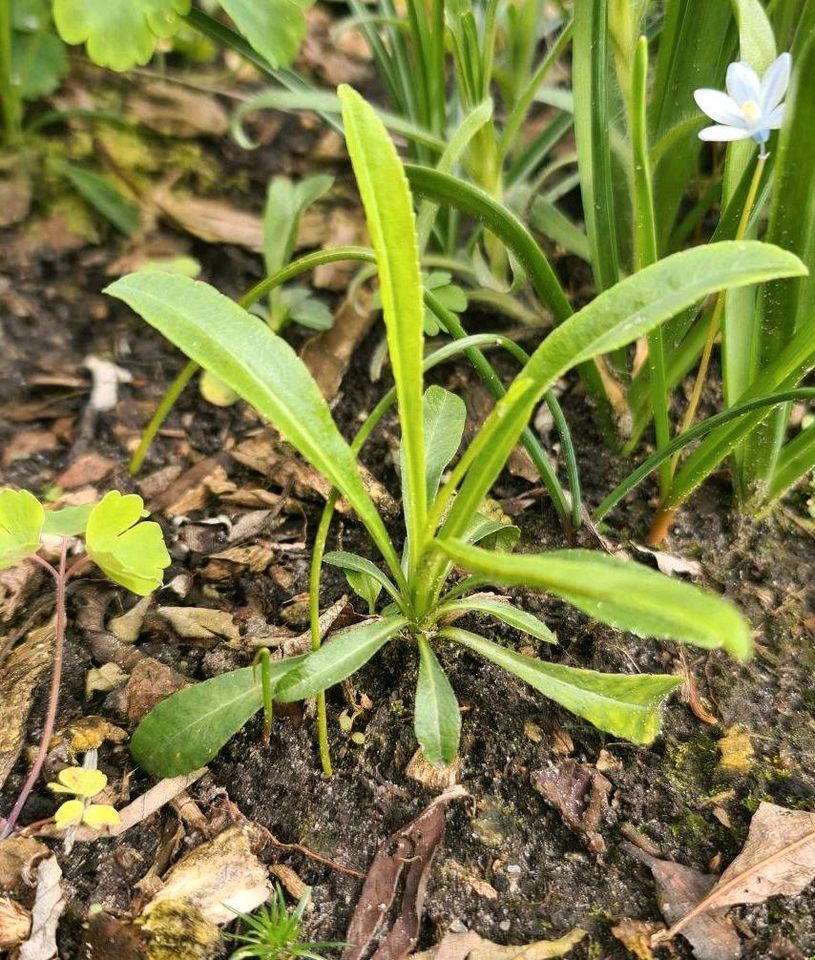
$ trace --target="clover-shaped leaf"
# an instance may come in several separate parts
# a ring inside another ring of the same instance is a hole
[[[82,799],[92,798],[105,789],[108,781],[107,776],[102,772],[96,769],[87,769],[83,767],[69,767],[60,771],[57,775],[57,782],[52,782],[47,785],[52,792],[70,794]]]
[[[37,551],[44,522],[44,509],[32,494],[26,491],[17,491],[6,489],[0,492],[0,570],[16,565],[21,560]]]
[[[144,596],[161,586],[163,577],[162,572],[171,562],[163,540],[161,529],[155,522],[139,522],[143,514],[143,500],[134,494],[124,496],[117,491],[111,491],[91,510],[86,529],[86,549],[89,557],[113,580],[137,594]]]
[[[135,65],[147,63],[153,54],[159,39],[172,37],[180,27],[181,18],[190,10],[191,0],[55,0],[53,12],[55,22],[62,39],[71,44],[86,43],[89,57],[97,64],[119,71],[124,71]]]
[[[58,782],[48,783],[49,789],[56,793],[73,794],[75,798],[64,802],[55,813],[54,820],[57,828],[64,829],[84,823],[93,828],[120,824],[120,817],[115,808],[108,804],[95,804],[90,802],[91,798],[100,793],[107,785],[107,776],[96,768],[70,767],[59,772],[57,776]]]

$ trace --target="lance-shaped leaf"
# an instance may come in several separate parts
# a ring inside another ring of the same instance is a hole
[[[635,563],[587,550],[564,550],[541,554],[497,554],[459,542],[441,541],[439,545],[445,554],[457,564],[496,583],[531,587],[552,593],[600,621],[639,635],[675,639],[707,648],[721,647],[742,660],[749,656],[752,648],[749,625],[732,603],[704,592],[692,585],[668,577]]]
[[[45,517],[43,508],[37,499],[27,491],[17,491],[6,489],[0,492],[0,569],[11,567],[38,550]]]
[[[661,724],[660,705],[672,690],[682,683],[682,679],[676,676],[640,674],[634,675],[607,674],[545,662],[516,653],[475,634],[455,628],[445,628],[439,635],[463,646],[515,675],[543,694],[600,729],[639,744],[651,743],[659,732]]]
[[[379,651],[383,646],[406,626],[407,620],[400,616],[388,616],[351,627],[339,632],[318,649],[307,655],[301,665],[282,680],[277,691],[277,698],[282,702],[291,702],[306,699],[345,679],[359,669]]]
[[[181,690],[163,700],[150,711],[139,724],[131,739],[131,752],[138,765],[155,777],[174,777],[196,770],[211,760],[263,705],[263,694],[260,670],[252,666],[223,674]],[[283,676],[303,661],[303,656],[269,662],[269,675],[272,691]]]
[[[454,393],[432,384],[426,391],[423,400],[424,434],[426,457],[426,477],[428,502],[432,501],[438,490],[440,479],[444,470],[458,451],[463,436],[466,419],[466,406],[463,400]]]
[[[510,603],[494,596],[473,595],[446,604],[439,610],[446,618],[448,614],[459,615],[472,612],[484,613],[490,615],[514,628],[546,643],[557,643],[557,637],[542,621],[533,615],[514,606]]]
[[[368,559],[346,551],[332,551],[325,554],[323,558],[324,562],[347,572],[351,571],[368,577],[377,582],[396,602],[400,599],[397,591],[391,580],[374,564]]]
[[[166,548],[160,526],[153,522],[140,522],[144,506],[142,498],[134,494],[123,496],[117,491],[110,491],[93,509],[88,517],[85,535],[87,554],[108,577],[137,594],[144,596],[162,586],[163,570],[170,565],[171,560]]]
[[[415,734],[426,760],[434,766],[443,766],[451,764],[457,755],[461,725],[461,719],[458,703],[448,678],[427,639],[423,636],[418,639],[420,658],[415,700],[414,721]]]

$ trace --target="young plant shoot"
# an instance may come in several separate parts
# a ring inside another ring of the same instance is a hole
[[[40,774],[54,729],[59,697],[67,619],[66,589],[71,570],[68,561],[69,544],[76,538],[83,538],[87,556],[113,581],[141,596],[146,596],[161,586],[164,570],[170,563],[160,526],[154,522],[144,522],[145,511],[141,496],[110,491],[96,504],[47,511],[30,492],[5,489],[0,492],[0,569],[5,569],[26,561],[37,563],[54,579],[56,612],[53,630],[52,678],[45,720],[35,761],[9,815],[2,824],[2,837],[8,836],[14,829],[20,814]],[[56,816],[58,826],[69,826],[80,821],[92,826],[110,822],[112,815],[108,806],[89,805],[89,801],[104,788],[106,780],[98,771],[68,769],[58,776],[60,783],[48,785],[57,792],[74,794],[74,799],[62,805]],[[56,538],[58,558],[56,565],[46,558]]]
[[[464,613],[479,612],[547,644],[555,639],[542,621],[483,589],[486,585],[521,585],[554,594],[599,621],[642,636],[677,640],[708,649],[721,647],[740,659],[751,654],[749,625],[731,603],[634,563],[581,549],[532,554],[507,552],[506,525],[489,517],[486,498],[547,389],[566,371],[630,344],[712,293],[802,272],[798,258],[776,247],[753,241],[723,242],[669,256],[612,286],[553,330],[529,358],[466,449],[460,452],[463,422],[461,400],[438,387],[423,388],[423,370],[435,357],[424,358],[424,310],[412,198],[400,159],[377,113],[347,85],[339,90],[347,142],[375,253],[394,387],[377,406],[351,445],[341,436],[312,377],[290,346],[266,325],[210,286],[183,277],[142,272],[120,279],[107,288],[194,360],[219,378],[266,417],[334,487],[317,532],[311,577],[312,651],[296,661],[271,660],[264,671],[248,667],[188,688],[160,703],[140,724],[131,743],[136,761],[157,776],[172,776],[204,764],[270,697],[286,703],[317,696],[322,764],[329,771],[324,691],[358,671],[390,641],[410,639],[418,658],[414,732],[429,763],[451,764],[458,751],[462,715],[442,662],[454,645],[502,667],[560,705],[615,736],[637,743],[650,743],[660,730],[660,705],[681,680],[674,675],[610,675],[524,655],[455,624]],[[394,399],[401,430],[401,476],[405,547],[398,550],[364,485],[357,461],[360,448]],[[348,572],[350,583],[379,614],[319,642],[319,572],[323,560]],[[342,495],[367,531],[382,563],[345,552],[324,553],[334,503]],[[470,338],[444,348],[445,358],[471,345]]]

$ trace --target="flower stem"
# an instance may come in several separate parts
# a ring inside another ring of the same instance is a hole
[[[708,324],[707,334],[690,399],[677,434],[681,436],[691,428],[695,421],[703,389],[707,380],[710,362],[718,333],[726,300],[726,291],[719,291]],[[737,228],[734,239],[739,242],[744,239],[750,220],[767,159],[769,155],[761,152],[758,157],[754,173]],[[675,511],[666,511],[660,510],[648,538],[650,544],[660,543],[668,533]],[[673,479],[681,455],[678,451],[670,463],[670,479]],[[666,498],[664,493],[662,497],[663,503]]]
[[[62,670],[66,620],[66,604],[65,599],[67,578],[66,573],[67,547],[68,540],[63,538],[58,569],[38,556],[33,557],[38,562],[54,576],[56,588],[56,613],[51,685],[45,720],[37,755],[27,779],[3,828],[0,840],[8,837],[13,830],[21,812],[33,789],[43,766],[54,729],[58,705]]]

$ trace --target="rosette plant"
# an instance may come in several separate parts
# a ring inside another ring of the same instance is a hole
[[[521,608],[481,591],[488,585],[521,585],[556,595],[601,622],[644,636],[669,638],[746,657],[751,649],[749,626],[731,603],[633,563],[592,551],[569,549],[540,554],[507,552],[507,529],[485,513],[485,500],[547,389],[568,370],[636,340],[710,293],[801,270],[795,256],[759,242],[724,242],[670,256],[615,285],[552,330],[522,367],[469,445],[460,453],[464,421],[461,399],[437,387],[424,388],[423,371],[453,355],[497,340],[494,336],[469,336],[425,357],[422,287],[412,198],[400,159],[376,112],[350,87],[340,87],[343,124],[375,254],[394,387],[380,401],[352,443],[343,439],[312,377],[289,345],[259,320],[209,286],[183,277],[144,272],[119,279],[106,289],[251,404],[335,486],[316,533],[310,588],[313,650],[302,657],[272,661],[265,655],[260,672],[249,666],[186,689],[163,701],[141,723],[131,740],[135,760],[155,775],[174,775],[204,764],[253,714],[274,699],[287,703],[317,696],[322,765],[329,771],[325,691],[365,666],[389,641],[409,640],[418,657],[414,732],[429,763],[450,764],[458,750],[462,714],[442,663],[451,644],[496,664],[602,730],[635,743],[650,743],[660,730],[661,703],[682,680],[673,675],[606,674],[525,655],[458,625],[463,614],[479,612],[511,626],[544,646],[556,640],[544,623]],[[400,551],[365,488],[357,457],[367,437],[395,400],[401,432],[400,471],[404,527]],[[320,570],[323,561],[341,568],[375,614],[319,643]],[[324,553],[334,504],[342,495],[366,529],[381,563],[349,552]]]

